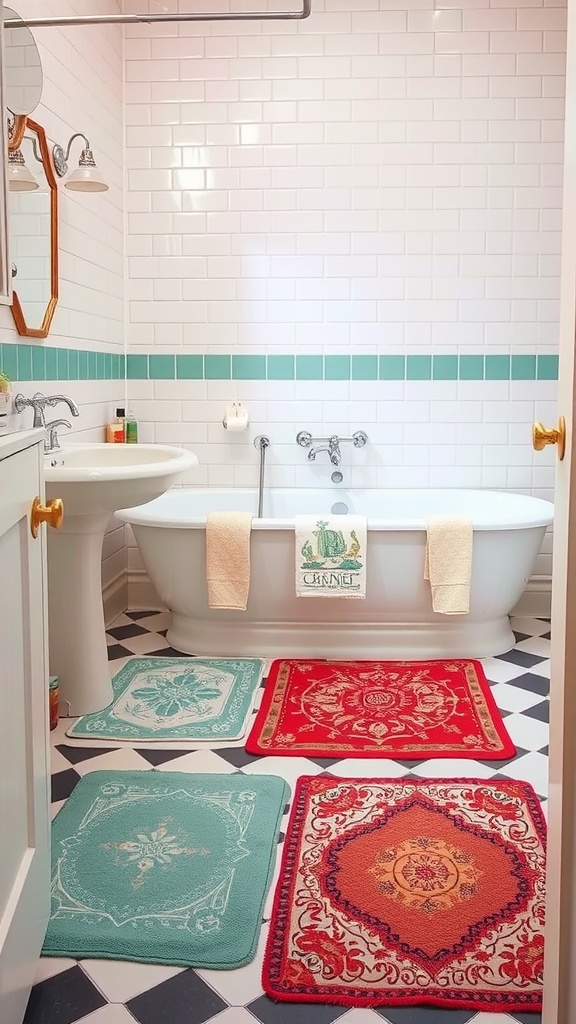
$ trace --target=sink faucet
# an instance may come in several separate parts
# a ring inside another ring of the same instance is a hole
[[[45,452],[49,452],[60,447],[56,433],[56,427],[64,425],[71,428],[70,422],[66,420],[58,420],[46,425],[45,410],[47,406],[53,407],[62,403],[66,404],[70,410],[72,416],[79,417],[79,411],[77,405],[70,397],[63,395],[56,395],[46,396],[39,392],[27,399],[23,394],[15,395],[14,406],[17,412],[20,413],[29,406],[33,409],[33,428],[44,428],[48,430],[44,445]]]
[[[315,461],[317,454],[324,452],[328,453],[330,462],[335,466],[339,465],[341,461],[340,443],[353,443],[355,447],[359,448],[364,446],[368,440],[366,433],[362,431],[356,431],[351,438],[334,435],[324,438],[314,438],[308,431],[300,431],[295,439],[300,446],[310,448],[308,455],[308,461]]]
[[[57,433],[57,429],[61,427],[66,427],[71,430],[71,425],[69,421],[65,419],[57,419],[46,424],[47,435],[44,448],[46,454],[56,450],[60,449],[59,439]]]

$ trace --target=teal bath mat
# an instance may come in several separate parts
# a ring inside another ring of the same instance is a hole
[[[63,957],[90,957],[231,970],[249,963],[254,957],[260,932],[263,907],[275,862],[279,825],[290,788],[279,777],[149,771],[97,771],[82,778],[52,824],[52,911],[42,954]]]
[[[134,657],[112,679],[114,699],[111,705],[99,712],[81,717],[67,731],[67,736],[118,741],[227,741],[241,739],[246,731],[255,697],[260,684],[264,663],[261,659],[237,659]]]

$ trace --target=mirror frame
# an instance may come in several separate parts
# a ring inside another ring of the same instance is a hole
[[[18,149],[24,136],[25,131],[28,127],[37,137],[44,170],[50,193],[50,295],[41,325],[38,329],[28,326],[16,288],[13,286],[11,308],[16,327],[19,335],[31,338],[45,339],[48,335],[58,300],[59,292],[58,261],[58,186],[47,141],[45,129],[31,118],[25,115],[17,115],[8,143],[9,150]]]

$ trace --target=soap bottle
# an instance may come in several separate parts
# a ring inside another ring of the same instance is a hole
[[[125,409],[120,407],[116,408],[116,419],[107,425],[106,440],[110,443],[125,443]]]
[[[125,420],[125,441],[129,444],[138,442],[138,424],[133,414],[129,411]]]

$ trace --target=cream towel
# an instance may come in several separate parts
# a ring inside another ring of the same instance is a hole
[[[461,516],[429,517],[426,522],[427,532],[424,578],[430,581],[432,596],[432,605],[435,612],[447,614],[467,614],[469,610],[473,539],[473,529],[471,520]]]
[[[250,544],[252,513],[246,512],[213,512],[208,515],[206,525],[206,572],[209,608],[220,609],[246,610],[250,583]]]

